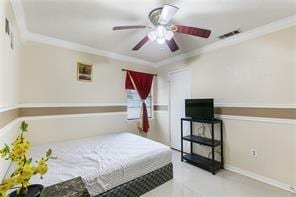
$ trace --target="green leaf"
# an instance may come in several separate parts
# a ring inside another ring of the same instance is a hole
[[[28,130],[28,124],[24,121],[22,121],[20,128],[23,132],[27,132]]]
[[[4,147],[4,151],[6,152],[10,152],[10,146],[7,144],[5,144]]]
[[[53,150],[49,149],[48,150],[46,153],[46,157],[50,157],[51,153],[52,155],[52,151]]]
[[[54,159],[54,160],[59,158],[55,156],[51,156],[48,158],[53,159]]]
[[[27,164],[31,164],[32,160],[32,158],[28,159],[26,162]]]

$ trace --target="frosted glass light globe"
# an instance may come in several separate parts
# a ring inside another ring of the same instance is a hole
[[[164,38],[159,38],[161,39],[157,39],[157,43],[160,44],[164,44],[165,40]]]
[[[151,31],[148,35],[149,40],[153,41],[156,40],[157,37],[156,36],[155,31]]]
[[[165,38],[167,40],[171,40],[173,38],[174,34],[172,31],[167,31]]]
[[[167,33],[167,29],[166,31],[165,27],[161,26],[158,26],[155,31],[155,33],[158,39],[159,38],[160,39],[165,38],[165,37]]]

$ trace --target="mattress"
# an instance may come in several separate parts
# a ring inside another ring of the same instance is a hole
[[[49,170],[41,180],[38,175],[31,178],[31,183],[39,183],[48,186],[80,176],[81,176],[90,194],[94,196],[124,183],[144,175],[171,163],[171,151],[169,147],[159,143],[137,135],[126,132],[93,137],[57,143],[39,145],[32,148],[29,154],[34,160],[41,158],[47,149],[51,148],[54,154],[59,159],[48,161]],[[13,169],[11,165],[10,173]]]

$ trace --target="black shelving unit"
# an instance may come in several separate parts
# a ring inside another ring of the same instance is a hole
[[[217,170],[224,168],[223,143],[223,124],[222,120],[218,119],[210,120],[194,120],[190,118],[181,118],[181,161],[182,161],[186,160],[187,162],[199,167],[210,172],[214,175],[215,175]],[[211,126],[211,138],[209,138],[193,135],[192,129],[193,127],[193,122],[203,123],[206,124],[210,124]],[[195,143],[210,147],[211,149],[211,158],[208,158],[193,152],[193,143]],[[185,121],[189,121],[190,123],[190,135],[184,136],[183,135],[183,122]],[[215,138],[214,125],[216,124],[220,124],[220,140],[216,140]],[[190,142],[190,153],[185,153],[183,149],[183,144],[184,140]],[[216,146],[220,146],[221,154],[221,160],[219,161],[215,159],[215,147],[218,147]]]

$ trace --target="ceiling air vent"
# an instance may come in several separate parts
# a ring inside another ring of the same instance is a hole
[[[241,30],[239,29],[232,31],[224,34],[218,37],[220,39],[224,39],[235,35],[241,33]]]

